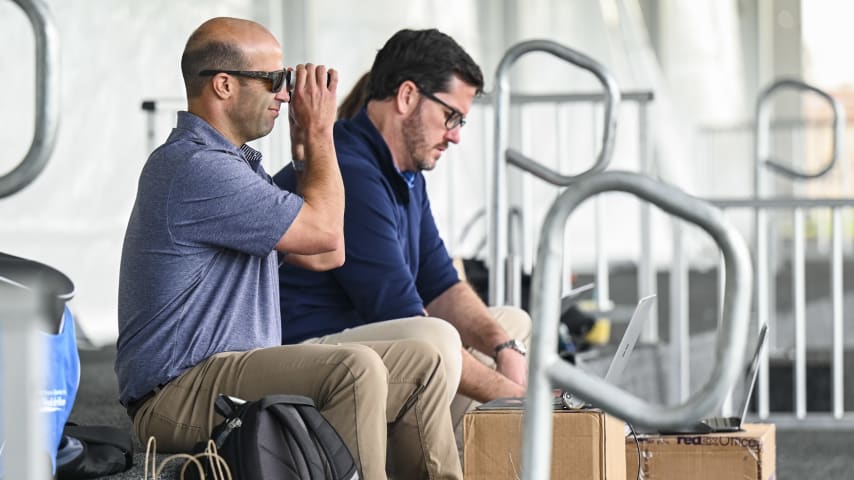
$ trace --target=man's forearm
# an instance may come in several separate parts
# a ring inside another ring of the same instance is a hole
[[[306,203],[319,215],[318,222],[323,224],[324,228],[343,231],[344,193],[343,182],[337,162],[334,145],[330,134],[317,133],[308,135],[305,146],[305,160],[304,171],[298,174],[298,188]]]
[[[487,307],[467,283],[461,281],[442,293],[426,307],[430,315],[446,320],[456,327],[464,345],[471,347],[489,356],[495,356],[494,347],[510,339],[508,335],[498,323],[492,317]]]

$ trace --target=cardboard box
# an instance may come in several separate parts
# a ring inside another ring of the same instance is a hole
[[[625,439],[624,422],[595,409],[563,410],[554,412],[551,479],[608,480],[622,480],[626,479]],[[523,434],[522,410],[487,410],[469,412],[464,419],[464,468],[466,480],[517,480],[521,473],[520,447]]]
[[[776,476],[775,428],[774,424],[745,424],[743,432],[706,434],[661,435],[642,435],[638,437],[641,459],[640,468],[643,480],[680,480],[684,479],[713,480],[771,480]],[[627,436],[626,443],[627,478],[637,478],[638,464],[638,449],[632,436]]]

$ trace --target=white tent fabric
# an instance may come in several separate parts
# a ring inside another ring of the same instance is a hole
[[[686,11],[681,2],[661,2],[659,8],[670,22],[661,22],[686,48],[668,50],[667,64],[675,69],[668,76],[661,73],[652,50],[637,0],[506,0],[502,2],[471,0],[364,0],[357,2],[338,0],[204,0],[125,2],[106,0],[46,0],[60,33],[62,81],[60,131],[54,155],[42,175],[25,190],[0,201],[0,251],[45,262],[67,273],[78,286],[72,306],[84,332],[96,345],[115,341],[117,282],[122,237],[135,194],[137,177],[151,146],[146,136],[147,116],[139,106],[145,99],[174,99],[169,108],[180,108],[184,92],[178,67],[182,47],[192,29],[209,17],[227,15],[254,19],[270,27],[282,41],[288,65],[305,61],[328,64],[341,70],[341,97],[369,66],[377,49],[396,29],[436,27],[455,37],[482,65],[491,91],[495,69],[505,49],[521,40],[546,37],[588,54],[610,69],[624,90],[655,90],[654,114],[659,162],[652,172],[691,191],[694,178],[689,166],[690,136],[682,134],[684,112],[675,113],[695,96],[722,111],[744,99],[737,86],[736,69],[719,69],[720,56],[693,57],[693,44],[685,44],[682,35],[717,46],[717,36],[726,35],[727,61],[736,62],[734,32],[735,0],[702,2]],[[463,224],[487,203],[486,166],[492,151],[491,136],[478,128],[491,128],[492,120],[485,109],[473,113],[462,144],[452,149],[428,179],[437,219],[454,254],[474,254],[472,244],[458,241]],[[0,160],[0,174],[9,170],[26,154],[33,131],[34,48],[29,21],[14,3],[0,1],[0,74],[7,81],[0,101],[0,138],[7,152]],[[521,130],[554,137],[545,142],[529,140],[530,156],[576,174],[594,162],[596,127],[589,108],[568,114],[566,132],[555,131],[554,116],[531,114]],[[514,87],[526,92],[589,92],[597,89],[593,78],[542,54],[521,60],[515,67]],[[605,245],[614,260],[636,257],[637,242],[629,241],[638,230],[636,201],[614,196],[604,208],[625,215],[609,223]],[[555,192],[534,180],[517,178],[512,186],[516,201],[528,200],[534,208],[525,221],[531,238],[527,252],[529,261],[541,219]],[[630,109],[621,114],[613,168],[638,170],[636,114]],[[580,210],[572,237],[572,255],[577,269],[589,264],[595,247],[588,241],[591,210]],[[259,142],[271,172],[288,163],[287,130],[280,126],[270,138]],[[702,26],[711,12],[719,19],[717,31],[689,29],[678,19],[695,12]],[[174,111],[157,114],[154,143],[162,142],[174,121]],[[669,93],[668,82],[690,82],[700,77],[707,81]],[[661,236],[655,258],[665,263],[669,239]],[[569,149],[565,159],[557,159],[555,145],[559,142]],[[691,70],[675,68],[692,58]],[[715,96],[722,83],[727,85],[725,96]],[[722,78],[707,78],[711,71],[717,71]],[[688,117],[700,120],[696,111]],[[663,229],[663,217],[655,221]]]

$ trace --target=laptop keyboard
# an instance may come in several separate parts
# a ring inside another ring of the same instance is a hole
[[[702,421],[714,430],[738,430],[740,427],[740,419],[736,417],[714,417],[703,420],[705,421]]]

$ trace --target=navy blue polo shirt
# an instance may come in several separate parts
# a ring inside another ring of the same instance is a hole
[[[339,120],[334,127],[334,141],[345,188],[345,221],[344,225],[346,256],[343,267],[326,272],[313,272],[284,263],[280,268],[280,294],[284,343],[297,343],[304,340],[379,321],[422,315],[424,306],[460,280],[435,224],[423,175],[419,172],[406,172],[407,180],[394,166],[388,146],[363,109],[353,120]],[[274,181],[285,190],[295,191],[296,177],[292,167],[288,166],[274,176]]]

